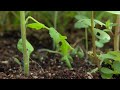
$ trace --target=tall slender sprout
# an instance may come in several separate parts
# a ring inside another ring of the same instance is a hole
[[[91,14],[92,14],[91,17],[91,27],[92,35],[92,39],[93,51],[94,57],[96,57],[96,50],[95,41],[94,28],[94,11],[92,11]]]
[[[26,25],[25,16],[25,11],[20,11],[20,15],[21,29],[21,33],[22,41],[23,49],[23,53],[24,67],[24,73],[27,77],[29,74],[29,58],[27,53],[26,40],[26,28],[25,23]]]
[[[54,16],[54,28],[57,29],[57,23],[58,11],[55,11]]]
[[[92,11],[91,14],[91,25],[92,37],[92,41],[93,53],[94,58],[92,59],[94,59],[93,62],[94,63],[99,67],[100,67],[100,62],[98,58],[97,59],[96,48],[95,40],[96,40],[94,32],[94,11]]]
[[[88,35],[87,28],[85,28],[85,37],[86,41],[85,41],[86,53],[86,60],[88,57],[88,53],[87,55],[88,49]]]
[[[120,38],[119,40],[120,36],[119,34],[120,32],[120,24],[119,26],[120,22],[120,15],[117,15],[116,23],[118,24],[115,29],[114,42],[114,49],[115,51],[119,51],[119,50],[120,40],[119,42]]]

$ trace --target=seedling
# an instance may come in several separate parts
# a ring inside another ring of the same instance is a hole
[[[111,67],[104,67],[106,66],[99,68],[101,69],[99,69],[101,73],[101,77],[105,79],[109,79],[112,78],[113,75],[116,74],[114,75],[119,75],[120,73],[120,51],[110,51],[106,54],[102,54],[98,57],[102,60],[101,64],[104,63],[105,65],[109,65]]]
[[[99,59],[97,58],[96,45],[98,48],[102,48],[103,47],[105,43],[109,42],[111,38],[110,37],[104,30],[102,30],[95,28],[95,25],[98,24],[102,26],[106,26],[107,25],[95,19],[94,18],[94,12],[92,12],[92,16],[90,20],[88,17],[86,17],[81,15],[77,15],[76,18],[78,20],[75,24],[75,28],[80,28],[78,29],[85,28],[86,29],[91,33],[92,37],[93,52],[93,53],[89,55],[93,55],[89,57],[93,57],[90,59],[96,59],[94,60],[90,60],[94,62],[99,66]],[[88,38],[87,40],[87,34],[85,34],[86,40],[86,49],[89,49],[87,48],[88,44],[88,40],[87,42]],[[90,29],[91,26],[91,31]]]
[[[59,33],[52,27],[49,28],[47,27],[43,24],[34,19],[34,18],[30,16],[26,19],[26,23],[27,25],[25,26],[33,29],[38,30],[44,29],[49,30],[49,33],[55,44],[55,46],[56,50],[60,52],[62,56],[61,60],[66,62],[67,66],[70,68],[72,68],[71,63],[72,62],[72,58],[69,54],[70,51],[73,50],[73,49],[66,40],[68,38],[65,36],[63,36]],[[33,46],[28,42],[27,42],[29,47],[26,48],[30,49],[31,48],[31,50],[28,50],[29,56],[33,50],[34,49],[30,46]],[[28,20],[30,19],[32,20],[36,23],[32,23],[28,24]],[[69,61],[70,59],[71,61]]]
[[[71,56],[74,56],[72,57],[76,56],[80,58],[83,58],[85,56],[83,51],[81,47],[77,46],[71,53]]]
[[[115,29],[114,40],[114,49],[115,51],[119,51],[119,42],[120,44],[119,40],[120,34],[119,36],[120,30],[120,24],[119,26],[120,22],[120,11],[106,11],[113,14],[116,14],[117,16],[116,23],[118,24]]]
[[[24,73],[27,77],[29,74],[29,59],[28,52],[26,44],[27,40],[26,39],[26,28],[25,23],[26,25],[25,18],[25,12],[24,11],[20,11],[20,15],[21,25],[21,35],[22,39],[20,39],[17,46],[18,46],[18,50],[21,50],[19,51],[23,53],[24,67]]]

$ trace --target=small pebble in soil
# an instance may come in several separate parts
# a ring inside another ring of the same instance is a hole
[[[51,78],[51,73],[49,73],[48,74]]]
[[[9,70],[10,71],[12,71],[11,67]]]
[[[37,76],[33,76],[34,80],[35,79],[39,78]]]
[[[61,68],[61,66],[56,66],[59,68]]]
[[[53,73],[52,76],[55,76],[55,73]]]
[[[29,73],[32,75],[33,75],[33,73]]]
[[[20,78],[20,76],[18,75],[16,75],[16,78]]]
[[[44,79],[44,77],[39,77],[42,79]]]
[[[93,79],[93,77],[91,73],[87,72],[87,74],[85,76],[89,79]]]

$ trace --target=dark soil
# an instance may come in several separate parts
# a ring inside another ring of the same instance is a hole
[[[65,63],[60,61],[60,56],[56,54],[52,54],[47,52],[39,52],[39,50],[43,48],[52,49],[52,41],[48,33],[43,31],[42,34],[39,32],[33,32],[27,36],[28,39],[35,49],[31,56],[30,63],[30,75],[27,77],[24,76],[23,71],[21,71],[20,67],[14,60],[14,58],[19,58],[17,59],[22,60],[22,54],[18,51],[16,46],[19,38],[20,38],[20,32],[16,31],[10,31],[8,32],[0,33],[0,79],[101,79],[99,72],[91,75],[90,73],[87,73],[96,67],[84,61],[86,60],[82,59],[79,59],[76,55],[74,58],[74,63],[72,64],[73,68],[73,70],[69,70],[66,65]],[[69,42],[72,44],[76,43],[76,40],[81,38],[80,37],[82,36],[78,35],[78,32],[74,32],[74,36],[72,36],[68,39],[68,43]],[[67,34],[69,36],[70,34],[71,33]],[[83,47],[82,44],[81,47]]]

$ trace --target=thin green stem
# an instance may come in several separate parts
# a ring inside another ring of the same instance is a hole
[[[115,29],[114,40],[114,49],[115,51],[119,51],[119,50],[120,40],[119,42],[120,38],[119,34],[120,32],[120,24],[119,26],[120,22],[120,15],[117,15],[116,23],[118,24]]]
[[[40,49],[39,52],[44,52],[45,51],[51,53],[59,54],[62,55],[60,52],[47,49]]]
[[[91,20],[91,27],[92,35],[92,39],[93,51],[94,56],[96,57],[96,50],[95,41],[94,28],[94,11],[92,11]]]
[[[86,41],[85,45],[86,49],[86,59],[88,57],[88,53],[87,55],[88,49],[88,32],[86,27],[85,32],[85,37]]]
[[[25,22],[27,24],[29,19],[33,20],[35,22],[41,24],[39,22],[32,17],[30,16],[28,16]],[[49,30],[49,28],[45,26],[46,29]]]
[[[29,74],[29,58],[27,53],[26,42],[26,33],[25,20],[25,11],[20,11],[20,15],[21,27],[21,34],[23,46],[23,53],[24,67],[24,73],[27,77]]]
[[[93,60],[94,58],[93,63],[96,64],[99,68],[100,66],[100,61],[97,57],[96,50],[95,40],[96,40],[94,32],[94,11],[92,11],[91,15],[92,13],[91,18],[91,25],[92,37],[92,41],[93,51],[93,55],[94,57]]]
[[[54,18],[54,28],[57,29],[57,23],[58,11],[55,11]]]

